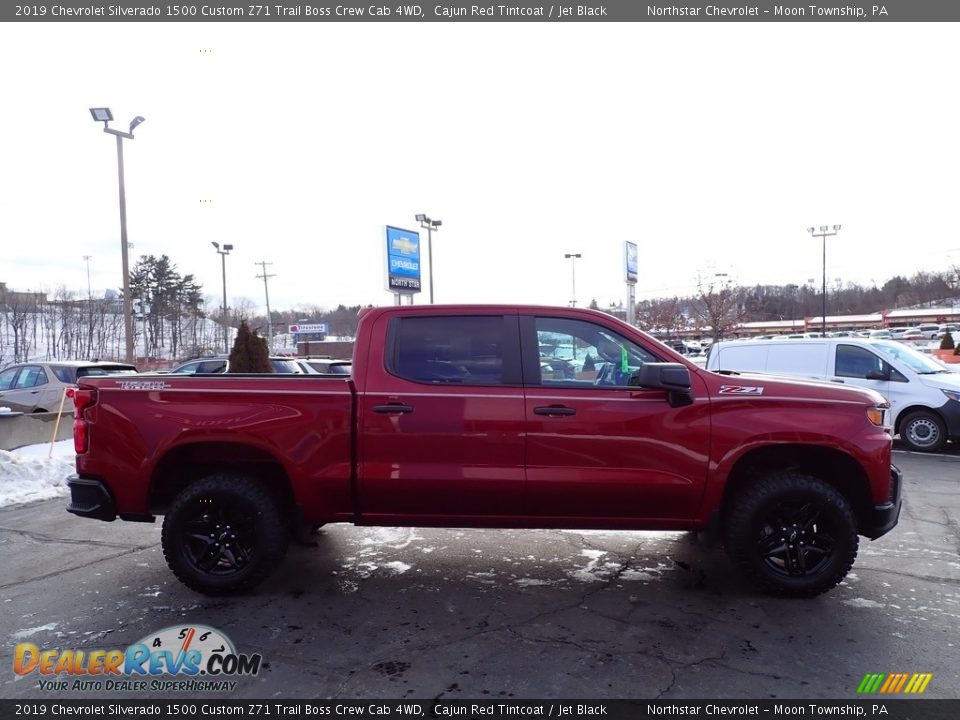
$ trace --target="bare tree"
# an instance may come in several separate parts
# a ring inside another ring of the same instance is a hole
[[[713,341],[721,340],[725,335],[730,335],[732,330],[744,320],[747,314],[742,288],[733,284],[727,277],[716,276],[706,279],[698,277],[698,293],[693,308],[696,315],[704,325],[709,326]]]

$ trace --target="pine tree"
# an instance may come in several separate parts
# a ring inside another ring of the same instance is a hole
[[[242,320],[232,349],[229,358],[229,373],[272,373],[273,369],[269,361],[269,353],[265,339],[258,336],[256,331],[251,331],[246,320]]]

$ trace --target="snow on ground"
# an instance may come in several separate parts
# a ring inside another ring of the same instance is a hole
[[[0,507],[67,495],[66,476],[75,471],[74,459],[75,455],[72,438],[54,443],[52,457],[47,457],[50,453],[50,443],[46,443],[28,446],[11,451],[0,451]]]

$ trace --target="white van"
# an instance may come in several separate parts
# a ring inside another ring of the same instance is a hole
[[[960,441],[960,373],[952,373],[931,358],[902,343],[890,340],[871,340],[856,338],[812,339],[719,342],[712,346],[705,368],[715,372],[756,372],[831,381],[876,390],[890,402],[893,429],[910,449],[921,451],[938,451],[949,440]]]

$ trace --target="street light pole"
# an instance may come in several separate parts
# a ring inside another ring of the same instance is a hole
[[[814,237],[821,237],[823,241],[822,279],[822,324],[821,337],[826,337],[826,237],[836,235],[842,226],[838,224],[832,226],[832,231],[826,226],[820,226],[818,233],[814,227],[808,227],[808,232]]]
[[[133,130],[146,119],[141,116],[137,116],[130,122],[129,133],[110,128],[107,124],[114,119],[109,108],[90,108],[91,115],[95,121],[104,123],[104,132],[116,136],[118,165],[119,197],[123,284],[123,306],[125,337],[125,362],[133,364],[134,358],[132,307],[129,285],[129,269],[124,174],[123,152],[122,139],[134,139]]]
[[[572,276],[572,292],[571,307],[576,307],[576,295],[575,272],[575,263],[577,259],[582,257],[581,253],[565,253],[564,257],[571,260]]]
[[[229,350],[227,326],[227,298],[226,289],[225,258],[234,247],[232,244],[224,244],[222,250],[219,243],[212,241],[210,242],[215,248],[217,253],[221,255],[222,261],[223,302],[222,309],[223,338],[224,340],[224,352],[229,354]]]
[[[432,255],[432,230],[438,230],[442,224],[442,220],[433,220],[424,214],[418,214],[414,217],[421,224],[421,228],[427,229],[428,233],[429,279],[429,303],[434,304],[433,276]]]

